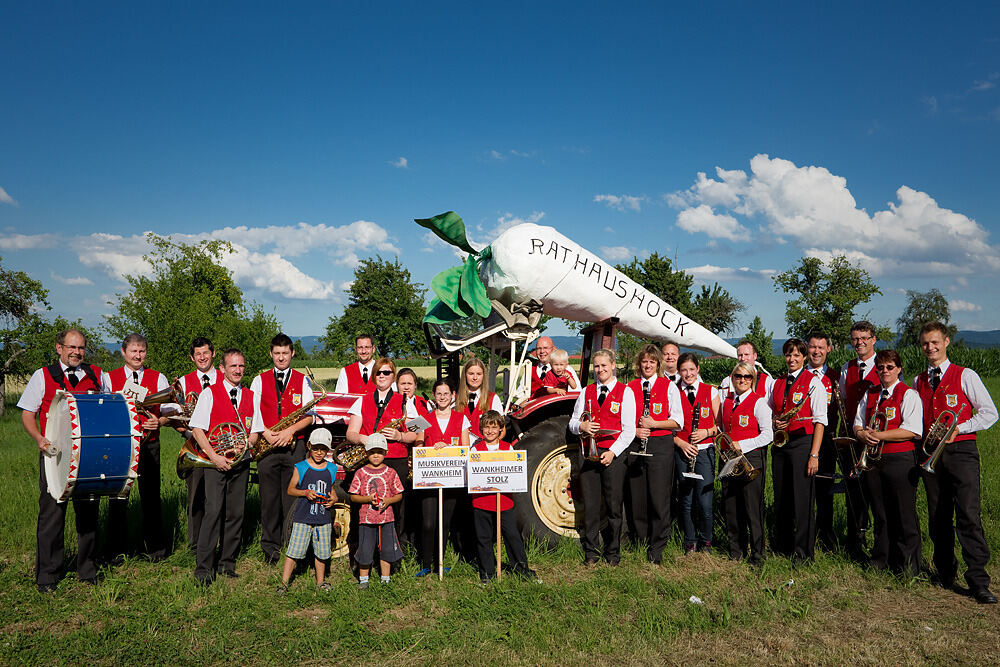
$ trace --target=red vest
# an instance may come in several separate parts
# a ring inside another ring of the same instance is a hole
[[[465,413],[452,410],[447,426],[443,432],[440,428],[436,412],[431,413],[427,418],[430,423],[430,427],[425,430],[423,434],[424,438],[424,446],[430,447],[439,442],[444,442],[450,446],[457,446],[461,445],[461,436],[463,421],[466,417]]]
[[[496,512],[496,497],[494,493],[488,493],[480,494],[471,494],[473,507],[484,510]],[[502,512],[513,508],[514,503],[512,497],[508,494],[500,493],[500,508]],[[480,441],[475,445],[470,448],[474,451],[489,451],[484,441]],[[508,442],[500,441],[497,448],[502,451],[507,451],[513,448]]]
[[[47,414],[56,391],[62,388],[52,377],[47,366],[43,370],[44,387],[42,400],[37,413],[39,418],[39,431],[44,436],[47,419]],[[70,388],[68,382],[64,379],[67,390],[74,394],[101,393],[101,369],[97,366],[90,365],[98,382],[96,386],[86,374],[74,388]]]
[[[845,410],[849,425],[853,425],[857,411],[857,407],[870,386],[881,386],[874,366],[874,355],[866,363],[867,371],[865,379],[860,378],[857,359],[851,360],[847,366],[845,382]]]
[[[739,405],[734,408],[735,398],[731,393],[723,402],[722,411],[722,428],[730,437],[733,441],[738,442],[760,436],[761,429],[754,412],[756,402],[764,399],[752,391]]]
[[[269,428],[280,420],[282,416],[288,415],[303,406],[303,393],[304,375],[298,371],[292,369],[280,400],[278,400],[275,376],[273,369],[260,374],[261,385],[260,408],[264,425]]]
[[[392,421],[398,419],[404,415],[402,399],[402,395],[393,391],[385,410],[376,424],[378,413],[378,408],[375,397],[376,391],[372,390],[363,396],[361,406],[362,424],[360,434],[366,436],[379,431]],[[408,450],[405,444],[395,441],[389,441],[386,458],[407,458]],[[405,425],[398,430],[405,431]]]
[[[923,406],[924,438],[935,419],[945,410],[956,412],[958,423],[962,423],[972,418],[972,402],[964,393],[961,386],[961,377],[964,367],[951,363],[941,379],[936,391],[931,391],[929,379],[929,372],[925,370],[917,377],[915,388],[920,396]],[[976,432],[956,435],[955,441],[976,440]]]
[[[359,362],[354,362],[342,370],[347,374],[348,384],[348,393],[361,394],[365,394],[375,389],[374,377],[375,373],[374,365],[367,383],[364,383]]]
[[[478,407],[478,400],[477,402],[477,406],[467,405],[465,412],[469,419],[470,423],[470,433],[480,438],[482,437],[479,425],[479,421],[484,411],[480,410]],[[495,395],[492,391],[487,395],[487,410],[492,409],[492,405]]]
[[[786,408],[785,395],[785,388],[787,381],[787,375],[776,381],[773,387],[773,400],[775,407],[775,416],[782,414],[796,402],[796,398],[802,399],[797,394],[805,395],[815,375],[806,369],[802,369],[799,373],[788,394]],[[793,439],[800,436],[812,434],[814,430],[810,400],[806,399],[790,423],[788,429],[789,436]]]
[[[650,397],[649,416],[656,421],[664,421],[669,419],[670,409],[668,394],[670,382],[667,378],[656,376],[650,388]],[[637,427],[644,411],[644,398],[642,389],[643,377],[631,381],[628,385],[632,390],[636,404],[636,419]],[[650,429],[650,437],[670,435],[674,432],[669,429]]]
[[[598,394],[596,383],[588,385],[585,390],[585,410],[590,413],[592,421],[598,421],[601,429],[622,430],[621,416],[624,393],[626,386],[623,382],[617,382],[614,388],[607,393],[603,405],[599,405],[597,400]],[[612,434],[596,438],[596,443],[599,448],[608,449],[617,441],[618,434]]]
[[[412,398],[408,399],[404,399],[404,411],[407,404],[411,399],[416,410],[417,414],[421,416],[425,416],[432,412],[432,408],[425,399],[421,396],[414,395]]]
[[[870,420],[872,414],[877,410],[884,412],[887,418],[887,424],[884,430],[892,430],[900,427],[902,423],[902,399],[909,387],[900,381],[897,384],[892,393],[881,406],[877,406],[883,389],[881,384],[869,388],[866,398],[866,408],[865,415]],[[900,442],[883,442],[882,452],[888,454],[914,451],[914,440]]]
[[[210,416],[210,422],[207,434],[210,434],[219,424],[238,422],[249,435],[252,426],[253,416],[253,392],[245,388],[241,388],[238,413],[233,407],[230,395],[223,382],[220,381],[209,387],[213,397],[212,410]]]
[[[125,384],[132,379],[132,371],[125,366],[113,370],[108,373],[112,391],[119,392],[123,389]],[[142,378],[139,384],[147,390],[149,395],[155,393],[157,390],[160,373],[154,370],[148,368],[143,370]],[[146,410],[158,418],[160,415],[160,405],[151,406]],[[158,439],[158,433],[154,431],[144,434],[149,441]],[[139,411],[138,415],[140,426],[148,419]]]
[[[201,379],[202,373],[196,370],[188,374],[181,378],[182,388],[185,394],[186,395],[192,392],[200,394],[203,388]],[[215,383],[220,383],[224,375],[217,371]]]
[[[712,386],[701,381],[695,396],[695,401],[699,406],[698,429],[711,429],[714,425],[713,405],[711,392]],[[688,400],[686,390],[681,389],[682,405],[684,412],[684,428],[676,435],[681,439],[689,442],[694,428],[694,407]]]
[[[757,380],[753,391],[760,397],[766,397],[766,382],[769,376],[761,371],[757,376]]]

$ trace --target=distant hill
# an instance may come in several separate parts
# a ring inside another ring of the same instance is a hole
[[[963,341],[968,347],[977,348],[1000,347],[1000,330],[980,331],[966,331],[960,330],[957,335],[957,338]]]

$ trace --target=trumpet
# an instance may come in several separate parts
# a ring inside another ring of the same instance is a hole
[[[880,460],[884,443],[880,440],[874,445],[865,444],[860,457],[851,472],[849,477],[856,479],[864,472],[872,469]],[[870,430],[881,431],[885,430],[888,420],[886,414],[881,411],[877,411],[872,414],[867,427]]]
[[[725,463],[719,475],[720,479],[728,477],[745,477],[747,482],[752,481],[760,475],[761,471],[754,468],[740,448],[727,433],[720,432],[714,440],[715,446]]]
[[[793,419],[794,415],[799,411],[802,406],[809,398],[814,389],[811,386],[809,390],[799,401],[793,402],[793,406],[773,419],[777,422],[807,420],[811,418],[801,418]],[[787,444],[789,440],[789,433],[787,429],[783,429],[774,431],[773,445],[780,448]]]
[[[320,388],[320,395],[314,396],[312,400],[299,408],[281,418],[272,426],[268,430],[275,433],[285,429],[299,421],[311,409],[318,403],[324,399],[327,393],[324,387],[316,381],[313,374],[307,366],[304,371],[311,383]],[[253,452],[255,461],[259,461],[268,454],[274,451],[275,447],[262,436],[261,436],[256,445]]]
[[[923,451],[928,457],[920,467],[927,472],[933,474],[934,468],[943,454],[948,442],[957,430],[958,424],[958,416],[967,405],[963,403],[957,411],[946,410],[939,414],[929,429],[923,444]]]
[[[600,458],[600,454],[596,444],[596,438],[592,435],[587,435],[581,432],[580,437],[580,454],[582,459],[593,462],[599,462]],[[585,411],[580,415],[580,422],[591,421],[592,418],[589,412]]]
[[[199,393],[195,391],[184,393],[180,378],[176,378],[171,386],[173,388],[176,401],[180,408],[180,412],[169,415],[170,421],[181,423],[185,428],[189,421],[197,404]]]

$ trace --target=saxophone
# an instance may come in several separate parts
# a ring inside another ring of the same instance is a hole
[[[807,420],[812,418],[805,418],[793,419],[794,416],[809,398],[814,389],[812,386],[809,390],[799,401],[793,403],[789,409],[774,418],[775,422],[788,421]],[[789,440],[789,434],[788,430],[778,430],[774,432],[773,445],[779,448],[784,446]]]
[[[323,386],[316,381],[310,369],[306,366],[305,374],[309,379],[311,384],[319,388],[320,392],[318,396],[314,395],[313,399],[287,415],[280,418],[274,425],[270,426],[268,430],[276,433],[287,428],[300,420],[308,411],[325,398],[327,392]],[[253,452],[254,460],[259,461],[265,456],[274,451],[275,447],[264,438],[260,436]]]
[[[333,453],[333,461],[350,473],[363,466],[367,461],[367,449],[365,444],[352,443],[345,440]],[[405,430],[406,414],[400,417],[390,421],[378,428],[375,433],[387,428],[399,430]],[[412,449],[411,447],[408,460],[409,470],[408,480],[412,478]]]

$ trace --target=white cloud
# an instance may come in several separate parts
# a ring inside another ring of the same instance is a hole
[[[733,217],[729,215],[715,214],[710,206],[702,204],[694,208],[689,208],[681,211],[677,217],[677,226],[683,230],[692,233],[704,233],[713,238],[723,238],[735,241],[747,241],[750,237],[750,232]]]
[[[51,234],[26,235],[18,233],[12,233],[0,237],[0,249],[9,250],[24,250],[48,247],[58,243],[58,236]]]
[[[68,285],[94,285],[93,281],[85,277],[65,277],[55,273],[56,272],[50,272],[51,277],[58,282]]]
[[[904,185],[896,190],[896,202],[889,202],[886,209],[870,214],[858,206],[844,178],[818,166],[798,166],[787,160],[757,154],[750,162],[750,173],[717,169],[718,180],[699,175],[690,189],[672,195],[671,202],[684,204],[678,216],[678,227],[687,231],[735,241],[749,241],[749,232],[734,216],[760,219],[761,230],[771,235],[776,243],[791,243],[809,256],[824,258],[843,253],[875,275],[954,274],[979,271],[1000,272],[1000,249],[989,243],[989,231],[967,216],[941,207],[931,196]]]
[[[0,203],[7,204],[15,207],[19,206],[18,202],[9,195],[4,188],[0,187]]]
[[[949,301],[949,309],[953,312],[970,312],[981,311],[982,307],[974,303],[959,299],[953,299]]]
[[[760,280],[776,275],[778,271],[774,269],[752,269],[748,267],[724,267],[708,264],[699,266],[682,269],[687,273],[691,275],[698,280],[705,281]]]
[[[221,263],[232,271],[234,280],[241,284],[249,284],[263,290],[297,299],[327,300],[335,296],[336,288],[332,283],[325,283],[303,273],[293,264],[277,253],[258,253],[234,243],[235,253],[222,255]]]
[[[936,115],[939,107],[937,98],[934,96],[927,96],[922,99],[922,101],[927,107],[928,115]]]
[[[617,230],[609,226],[605,226],[603,229],[604,232],[609,234],[613,234],[617,233]]]
[[[598,249],[601,257],[610,262],[619,262],[628,261],[636,257],[643,259],[647,258],[650,254],[648,250],[644,249],[636,249],[624,246],[602,246]]]
[[[971,92],[981,92],[989,90],[995,87],[998,80],[1000,80],[1000,72],[992,72],[986,79],[974,81],[970,89]]]
[[[636,212],[640,211],[642,202],[646,201],[646,196],[619,195],[602,194],[594,196],[593,201],[596,203],[604,203],[609,207],[623,212],[626,208]]]
[[[491,150],[489,155],[492,159],[501,161],[505,159],[505,156],[497,150]]]
[[[401,156],[398,159],[389,161],[388,162],[389,165],[399,168],[404,169],[408,168],[408,162],[407,158]]]

